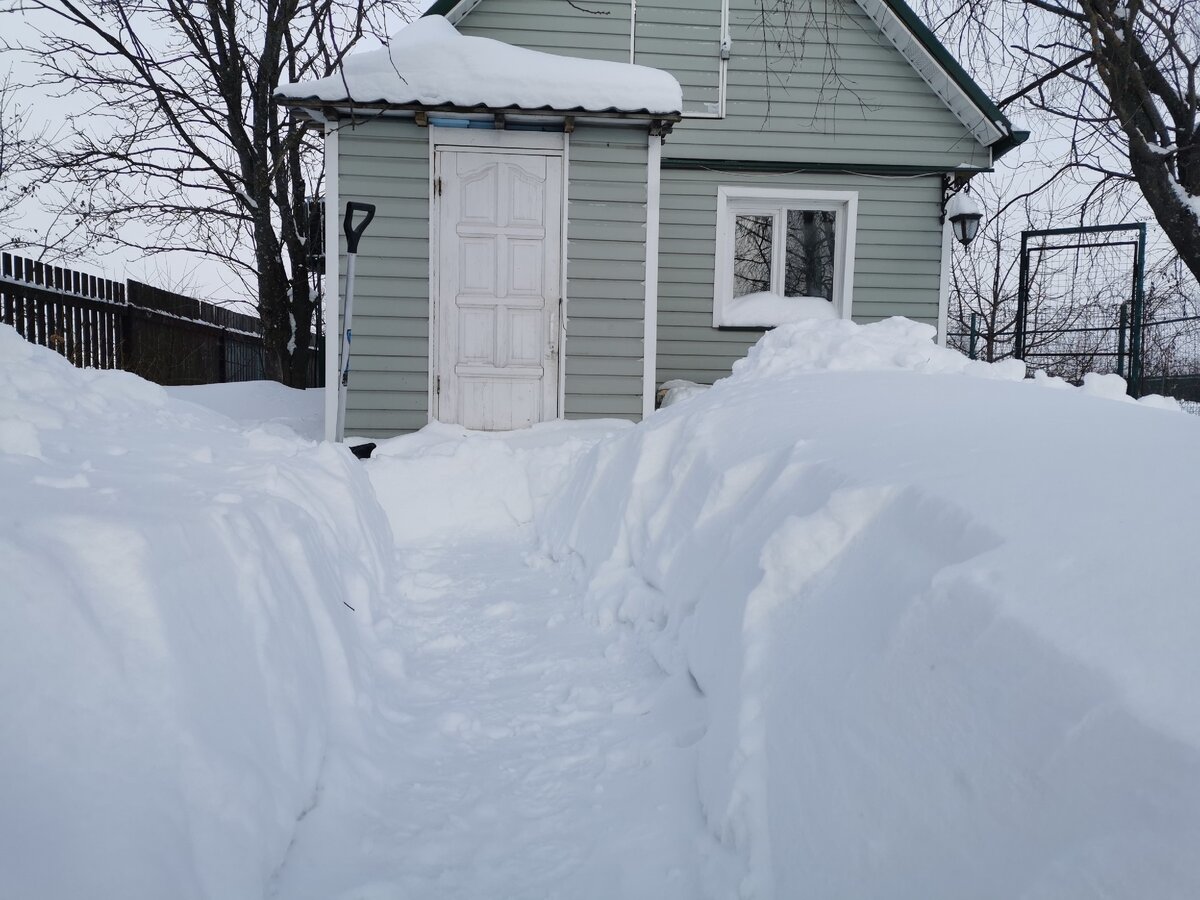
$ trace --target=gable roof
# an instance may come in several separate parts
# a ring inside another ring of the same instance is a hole
[[[858,5],[980,144],[992,149],[994,160],[1024,142],[1030,132],[1018,130],[966,71],[904,0],[854,0]],[[456,24],[479,4],[480,0],[437,0],[424,14],[444,16]]]

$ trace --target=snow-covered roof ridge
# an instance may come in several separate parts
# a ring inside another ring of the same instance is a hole
[[[492,39],[462,35],[442,16],[427,16],[398,31],[386,47],[349,55],[340,72],[322,79],[282,85],[275,94],[282,99],[446,107],[604,112],[634,112],[673,117],[682,111],[682,90],[674,77],[664,71],[632,64],[567,57],[517,47]]]

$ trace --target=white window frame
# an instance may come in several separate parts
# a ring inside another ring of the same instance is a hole
[[[726,310],[733,302],[733,268],[735,219],[740,215],[776,215],[776,231],[773,243],[772,278],[782,278],[784,247],[780,232],[785,229],[786,209],[828,210],[836,213],[836,236],[838,251],[835,265],[832,301],[840,318],[850,319],[852,311],[858,193],[854,191],[834,191],[727,186],[719,186],[717,199],[716,254],[714,279],[713,327],[773,327],[780,322],[765,321],[752,326],[727,324]]]

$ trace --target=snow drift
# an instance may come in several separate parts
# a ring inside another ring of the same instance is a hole
[[[1092,379],[1085,389],[1046,390],[1049,380],[1025,381],[1019,364],[988,366],[934,346],[927,327],[895,320],[864,327],[845,322],[811,322],[779,328],[764,338],[729,378],[594,448],[539,525],[553,555],[577,560],[588,582],[587,604],[599,624],[637,633],[669,674],[703,699],[696,756],[698,793],[710,828],[741,859],[741,894],[747,897],[1186,897],[1200,889],[1200,703],[1192,687],[1200,679],[1194,545],[1200,511],[1200,420],[1146,404],[1111,402],[1121,387],[1111,378]]]
[[[244,430],[222,415],[169,397],[163,389],[123,372],[80,371],[49,350],[27,344],[7,326],[0,327],[0,716],[0,893],[7,897],[68,898],[88,897],[261,898],[285,857],[297,822],[317,801],[322,760],[334,745],[353,750],[375,667],[400,663],[374,650],[373,631],[387,616],[376,604],[387,584],[392,552],[388,524],[359,465],[340,447],[307,443],[279,424]]]

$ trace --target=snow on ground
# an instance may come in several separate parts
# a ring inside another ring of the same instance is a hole
[[[398,550],[393,615],[401,623],[393,636],[408,677],[389,694],[373,727],[375,754],[370,766],[331,767],[321,803],[304,821],[278,886],[278,896],[289,898],[500,897],[627,898],[695,898],[703,895],[703,880],[727,854],[705,829],[692,774],[698,712],[692,690],[667,681],[647,651],[634,644],[615,644],[587,621],[571,572],[537,553],[536,518],[591,447],[632,428],[626,421],[545,424],[520,432],[490,436],[441,425],[382,444],[365,467],[391,519]]]
[[[375,643],[374,628],[390,577],[391,551],[387,522],[358,463],[343,448],[305,443],[276,427],[245,428],[124,372],[79,371],[55,353],[23,342],[10,327],[0,326],[0,796],[0,896],[16,898],[260,898],[287,853],[297,822],[314,804],[325,757],[335,748],[352,748],[371,711],[374,681],[396,658]]]
[[[169,397],[194,403],[219,413],[246,427],[281,425],[309,440],[320,441],[323,435],[324,390],[319,388],[303,390],[291,388],[273,381],[255,381],[237,383],[165,387]]]
[[[122,374],[79,373],[0,328],[0,557],[18,590],[0,597],[0,771],[19,776],[0,781],[0,896],[356,898],[1194,897],[1200,888],[1200,706],[1193,548],[1200,505],[1200,422],[1155,403],[1122,402],[1111,378],[1076,389],[934,348],[929,329],[895,319],[875,326],[813,321],[772,331],[731,378],[657,413],[645,423],[555,423],[508,435],[481,435],[442,425],[382,444],[368,463],[271,427],[243,427]]]
[[[1009,367],[979,365],[931,345],[932,330],[895,320],[874,326],[806,324],[768,334],[730,378],[597,447],[541,523],[555,557],[575,560],[589,585],[587,605],[602,628],[638,634],[673,678],[702,693],[706,728],[698,746],[697,783],[709,828],[740,858],[742,897],[1189,897],[1200,891],[1200,723],[1197,584],[1193,560],[1200,515],[1200,422],[1177,412],[1107,399],[1107,378],[1082,389],[1049,390]]]

